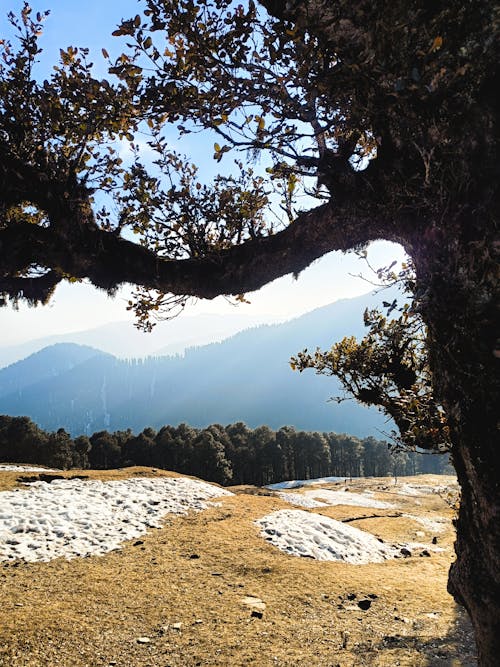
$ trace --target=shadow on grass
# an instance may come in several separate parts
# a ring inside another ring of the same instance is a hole
[[[435,636],[426,638],[418,635],[396,633],[384,636],[378,644],[364,645],[359,645],[352,651],[363,657],[363,664],[368,666],[380,658],[385,651],[389,653],[400,651],[415,654],[419,656],[418,664],[424,664],[430,667],[477,667],[477,657],[472,626],[464,609],[456,606],[456,616],[450,627],[449,632],[444,636]]]

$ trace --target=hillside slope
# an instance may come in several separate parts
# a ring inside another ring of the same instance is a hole
[[[158,427],[167,423],[176,424],[183,421],[201,427],[215,422],[226,423],[243,421],[253,428],[264,423],[275,429],[287,423],[300,429],[333,431],[365,436],[389,429],[380,414],[349,401],[339,405],[327,402],[330,396],[341,393],[335,380],[308,373],[294,373],[289,366],[289,357],[304,348],[328,347],[344,335],[363,335],[362,314],[366,306],[372,307],[381,302],[381,296],[366,296],[340,301],[282,324],[261,326],[241,332],[222,342],[187,350],[184,356],[125,361],[103,354],[83,352],[80,362],[65,368],[66,347],[52,346],[0,372],[0,412],[12,415],[27,415],[44,428],[53,430],[62,426],[73,434],[90,433],[100,429],[141,429],[147,426]],[[29,373],[35,358],[40,369],[37,373]]]

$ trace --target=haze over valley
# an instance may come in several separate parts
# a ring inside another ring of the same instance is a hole
[[[216,422],[225,423],[243,421],[253,428],[264,423],[275,429],[287,423],[301,429],[344,432],[363,437],[389,431],[390,427],[379,413],[348,400],[338,405],[327,400],[341,392],[336,380],[307,373],[293,372],[289,365],[290,356],[305,348],[327,347],[347,335],[363,335],[362,315],[366,307],[373,307],[389,297],[385,293],[342,300],[281,324],[263,325],[242,331],[221,342],[185,349],[182,354],[125,360],[102,350],[122,350],[119,325],[114,325],[113,335],[107,336],[111,329],[94,330],[75,336],[77,343],[100,343],[100,348],[67,342],[49,346],[18,362],[0,370],[0,413],[29,416],[43,428],[53,430],[63,427],[73,435],[89,434],[100,429],[140,429],[184,422],[200,427]],[[202,318],[193,329],[207,336],[214,335]],[[241,321],[234,319],[229,326],[241,326]]]

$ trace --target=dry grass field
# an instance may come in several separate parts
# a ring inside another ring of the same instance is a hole
[[[374,509],[342,505],[312,510],[361,528],[388,542],[419,542],[444,548],[442,552],[414,550],[411,556],[369,565],[356,565],[289,556],[263,540],[254,521],[275,510],[292,507],[272,492],[248,487],[232,488],[236,495],[219,499],[217,507],[184,516],[167,515],[163,528],[149,530],[142,538],[124,543],[123,548],[104,555],[66,561],[62,557],[47,563],[0,562],[0,666],[5,667],[61,666],[66,667],[158,667],[227,666],[416,667],[470,667],[476,664],[470,623],[446,591],[447,570],[453,558],[452,497],[448,490],[411,496],[400,492],[406,483],[431,487],[455,485],[452,477],[427,476],[401,479],[363,479],[325,485],[327,489],[373,490],[373,498],[394,503],[397,509]],[[133,468],[117,471],[80,473],[91,478],[111,480],[136,476],[170,476],[167,472]],[[432,519],[446,519],[441,533],[433,532],[405,514]],[[19,486],[20,472],[1,472],[0,491]],[[247,597],[258,597],[266,606],[248,604]],[[63,473],[70,478],[77,472]]]

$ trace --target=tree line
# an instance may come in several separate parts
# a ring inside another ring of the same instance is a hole
[[[157,431],[148,427],[136,435],[130,430],[110,432],[99,431],[90,436],[82,435],[72,438],[62,427],[55,432],[47,432],[39,427],[27,417],[13,417],[0,415],[0,461],[15,463],[32,463],[65,469],[74,468],[109,469],[132,466],[151,466],[191,475],[222,484],[253,484],[261,486],[289,479],[307,479],[329,476],[350,477],[365,476],[414,475],[420,473],[443,473],[451,471],[447,456],[423,454],[415,452],[392,451],[386,441],[369,437],[362,439],[346,434],[301,431],[287,425],[275,431],[265,425],[252,429],[242,422],[226,425],[214,424],[202,429],[192,427],[184,423],[177,426],[166,425]]]

